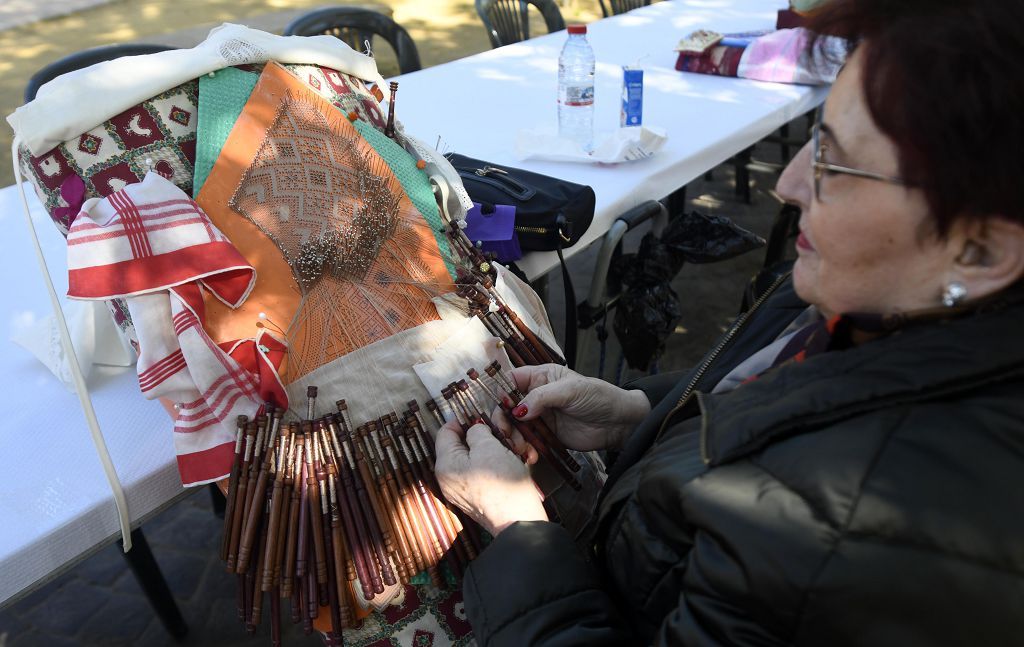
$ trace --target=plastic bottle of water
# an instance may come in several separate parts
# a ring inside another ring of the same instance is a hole
[[[571,139],[581,145],[584,150],[592,151],[593,125],[595,57],[592,49],[586,38],[587,25],[568,25],[569,36],[562,50],[559,60],[558,111],[560,137]]]

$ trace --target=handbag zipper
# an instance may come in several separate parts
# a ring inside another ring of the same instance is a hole
[[[536,193],[535,189],[526,185],[509,175],[506,170],[496,167],[486,165],[482,168],[477,168],[454,166],[460,176],[490,185],[514,198],[525,202],[531,199]]]
[[[565,236],[560,227],[558,228],[541,227],[514,225],[514,231],[521,233],[546,234],[553,232],[557,232],[561,239],[566,243],[572,242],[570,238]]]
[[[694,376],[684,390],[675,406],[666,416],[663,421],[656,437],[656,441],[664,432],[668,422],[687,402],[693,394],[696,385],[722,351],[732,340],[749,319],[753,312],[757,310],[777,288],[791,274],[787,272],[777,278],[769,288],[753,303],[749,309],[740,316],[719,344],[715,347],[697,370]],[[707,465],[710,461],[706,446],[706,430],[702,424],[700,439],[700,451],[702,461]]]

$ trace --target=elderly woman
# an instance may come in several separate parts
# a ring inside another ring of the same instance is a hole
[[[548,520],[524,466],[478,425],[463,438],[446,426],[438,436],[438,471],[445,493],[496,536],[469,570],[463,583],[467,612],[480,645],[599,644],[999,645],[1024,641],[1024,257],[1024,74],[1024,8],[1019,0],[841,0],[828,6],[815,27],[859,42],[835,84],[809,142],[779,179],[778,193],[802,209],[795,267],[744,315],[690,375],[658,378],[629,391],[552,366],[516,369],[515,378],[528,395],[514,416],[549,419],[567,446],[619,451],[589,528],[578,538]]]

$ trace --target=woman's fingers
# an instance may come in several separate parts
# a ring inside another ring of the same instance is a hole
[[[511,440],[516,450],[516,453],[526,461],[530,465],[535,464],[539,458],[537,450],[525,440],[521,434],[515,429],[513,423],[502,408],[495,408],[491,416],[492,420],[505,437]]]
[[[448,472],[459,471],[461,467],[467,464],[469,459],[468,448],[461,438],[461,432],[454,424],[449,422],[442,426],[437,432],[435,442],[436,461],[435,472]]]

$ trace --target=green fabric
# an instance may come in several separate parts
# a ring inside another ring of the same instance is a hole
[[[353,124],[361,135],[389,166],[413,204],[420,212],[430,226],[447,269],[452,278],[457,277],[453,260],[453,252],[444,233],[445,226],[442,220],[426,173],[416,167],[416,162],[402,147],[368,123],[357,119]]]
[[[242,111],[259,78],[258,74],[229,67],[211,74],[203,75],[199,80],[199,103],[196,151],[193,188],[193,197],[197,196],[210,173],[234,125]]]

